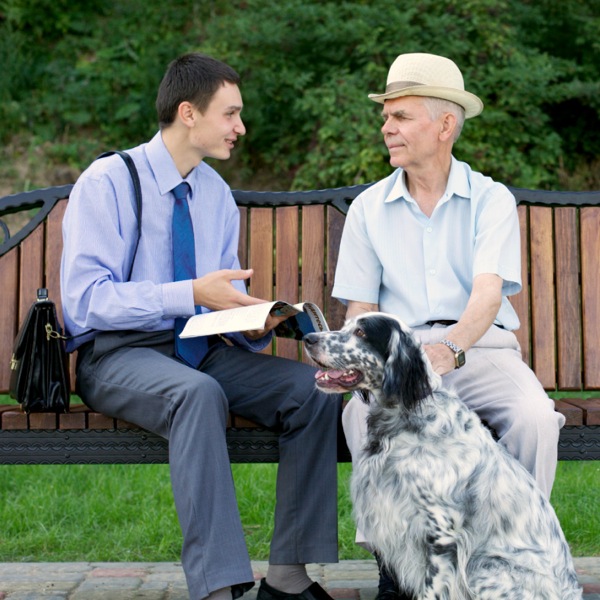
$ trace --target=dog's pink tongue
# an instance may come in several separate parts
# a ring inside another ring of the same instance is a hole
[[[315,379],[320,379],[324,377],[328,377],[330,379],[338,379],[343,375],[344,371],[336,370],[330,370],[326,371],[318,370],[316,374],[315,375]]]

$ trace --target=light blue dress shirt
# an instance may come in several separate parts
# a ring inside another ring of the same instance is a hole
[[[422,212],[407,190],[402,168],[361,193],[351,205],[344,228],[332,295],[343,301],[351,300],[379,304],[380,310],[397,315],[412,328],[433,320],[459,320],[466,307],[472,288],[473,279],[479,274],[490,273],[499,275],[503,280],[501,307],[495,322],[510,331],[519,328],[519,320],[507,297],[521,291],[520,237],[515,198],[505,186],[473,170],[465,163],[452,158],[450,174],[445,194],[429,218]]]
[[[63,252],[61,266],[61,290],[65,326],[69,335],[92,332],[69,342],[69,351],[92,338],[95,331],[118,330],[158,331],[174,329],[174,317],[188,317],[195,314],[192,280],[173,281],[172,218],[174,197],[171,191],[182,179],[158,131],[151,141],[128,151],[137,167],[141,183],[143,203],[141,236],[130,281],[127,281],[137,235],[137,226],[133,185],[124,161],[117,155],[95,161],[80,177],[72,190],[63,223]],[[239,269],[238,250],[239,212],[228,186],[212,168],[202,162],[188,174],[185,180],[190,185],[189,206],[194,229],[197,272],[198,277],[220,269]],[[237,344],[255,350],[263,348],[268,342],[269,336],[253,343],[240,334],[228,335]],[[234,281],[235,288],[245,292],[245,282]]]

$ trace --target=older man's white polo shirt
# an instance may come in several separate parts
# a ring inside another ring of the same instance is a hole
[[[505,186],[473,170],[465,163],[453,158],[446,192],[429,218],[424,215],[406,188],[402,169],[398,169],[390,176],[372,186],[355,199],[346,218],[332,295],[343,301],[352,300],[378,304],[380,310],[397,315],[413,328],[433,320],[458,320],[464,311],[471,292],[474,276],[485,273],[498,274],[503,280],[503,295],[502,304],[495,322],[510,330],[518,329],[519,320],[507,297],[521,291],[520,237],[515,198]]]

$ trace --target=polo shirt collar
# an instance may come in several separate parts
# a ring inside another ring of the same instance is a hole
[[[452,156],[451,159],[451,166],[447,185],[443,201],[444,202],[455,196],[466,198],[470,198],[470,185],[467,172],[463,165]],[[405,171],[399,167],[391,177],[391,186],[384,199],[385,203],[391,202],[402,199],[408,202],[415,202],[407,189],[405,179]]]
[[[406,201],[413,202],[412,198],[410,195],[406,186],[405,179],[404,170],[398,167],[391,177],[389,190],[384,199],[384,203],[392,202],[398,200],[404,199]]]
[[[466,164],[458,161],[453,157],[446,191],[448,199],[454,196],[456,196],[467,199],[471,197],[471,189]]]

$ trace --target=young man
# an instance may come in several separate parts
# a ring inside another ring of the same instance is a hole
[[[464,119],[476,116],[484,109],[480,98],[464,90],[462,73],[451,60],[434,54],[401,54],[390,67],[385,93],[368,95],[374,101],[382,104],[383,125],[381,129],[395,172],[361,194],[351,206],[344,228],[333,295],[347,303],[347,317],[375,309],[395,314],[416,331],[434,368],[449,386],[496,431],[502,444],[533,474],[542,489],[549,497],[556,469],[558,435],[564,421],[523,359],[514,331],[520,323],[507,297],[521,290],[519,226],[515,199],[506,187],[475,171],[452,156],[453,145],[460,135]],[[359,454],[366,428],[366,406],[354,397],[343,412],[344,431],[353,457]],[[380,597],[405,598],[404,592],[383,587]],[[359,531],[356,541],[368,543]]]
[[[230,410],[280,432],[280,456],[274,529],[268,572],[259,589],[258,600],[330,598],[306,573],[305,563],[337,561],[336,438],[341,398],[324,397],[314,388],[314,369],[301,363],[256,353],[267,345],[277,320],[272,316],[265,330],[238,333],[222,338],[197,338],[181,343],[176,333],[195,311],[219,310],[261,302],[246,295],[244,282],[253,270],[242,270],[237,257],[239,214],[228,186],[215,171],[203,162],[205,158],[227,159],[245,128],[240,115],[243,107],[237,72],[221,62],[197,53],[181,56],[170,64],[159,88],[156,104],[160,129],[152,140],[128,151],[140,174],[143,202],[142,233],[136,250],[137,222],[131,177],[120,156],[97,159],[80,177],[72,192],[63,225],[64,247],[61,269],[62,299],[66,329],[75,337],[69,350],[79,349],[77,372],[79,393],[88,407],[135,424],[169,439],[169,460],[174,498],[183,534],[182,560],[191,599],[232,600],[253,586],[253,576],[238,512],[225,438],[226,419]]]

